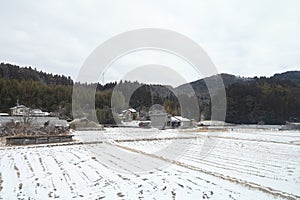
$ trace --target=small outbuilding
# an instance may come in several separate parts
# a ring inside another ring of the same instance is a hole
[[[179,121],[180,122],[180,126],[178,127],[183,128],[189,128],[193,126],[192,120],[191,120],[187,118],[185,118],[181,116],[175,116],[174,115],[173,120],[177,122]]]
[[[129,121],[135,120],[139,120],[139,114],[135,109],[131,108],[128,109],[121,112],[123,113],[121,115],[122,121],[128,122]]]

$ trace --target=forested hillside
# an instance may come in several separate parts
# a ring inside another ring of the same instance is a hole
[[[227,122],[237,123],[252,124],[260,123],[263,124],[283,124],[287,121],[299,121],[300,117],[300,88],[297,84],[287,81],[271,78],[258,78],[253,81],[242,84],[232,84],[226,89],[227,101],[227,116],[226,118]]]
[[[32,69],[32,67],[21,67],[7,63],[0,63],[0,78],[8,79],[10,80],[15,79],[20,81],[25,80],[30,80],[35,81],[41,83],[57,85],[73,85],[73,82],[70,76],[68,77],[67,77],[63,75],[55,75],[47,73],[45,73],[41,71],[37,71],[36,69]]]
[[[283,124],[287,121],[300,121],[300,71],[294,71],[275,75],[269,78],[263,77],[245,78],[227,74],[220,74],[223,80],[226,88],[227,102],[227,112],[226,121],[233,123],[242,123]],[[9,112],[9,108],[15,106],[17,101],[27,106],[34,108],[39,108],[45,111],[53,112],[62,117],[68,117],[72,118],[72,94],[73,80],[69,77],[58,75],[54,75],[35,70],[30,67],[24,68],[18,66],[2,63],[0,66],[0,112]],[[182,115],[188,117],[195,114],[193,110],[186,110],[183,114],[178,102],[178,98],[190,101],[194,98],[190,96],[191,92],[185,84],[174,89],[169,86],[153,85],[147,85],[136,82],[125,81],[120,83],[112,82],[105,85],[97,84],[97,89],[95,97],[95,106],[98,119],[102,123],[114,123],[112,110],[119,113],[121,110],[111,109],[111,100],[112,90],[117,86],[116,90],[120,90],[120,98],[130,102],[130,106],[136,109],[142,113],[146,113],[153,104],[159,104],[163,105],[166,111],[174,115]],[[210,115],[210,97],[206,85],[207,80],[213,82],[216,76],[213,76],[193,82],[192,81],[191,85],[197,95],[200,107],[201,115],[208,119]],[[136,90],[131,97],[125,91]]]

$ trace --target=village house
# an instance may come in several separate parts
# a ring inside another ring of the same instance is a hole
[[[17,104],[17,105],[11,108],[10,109],[11,115],[14,116],[21,116],[28,115],[36,117],[45,117],[50,115],[50,113],[46,112],[44,112],[40,109],[29,109],[31,108],[24,106],[26,105],[19,105],[18,101]]]
[[[23,116],[29,113],[29,108],[23,105],[17,105],[17,106],[10,108],[11,114],[13,116]]]
[[[128,109],[123,111],[122,110],[121,118],[122,116],[122,121],[123,121],[127,122],[125,121],[139,120],[139,114],[135,109],[131,108]]]
[[[160,129],[181,128],[190,128],[194,126],[193,120],[188,119],[181,116],[171,116],[171,115],[164,112],[159,112],[155,111],[157,112],[150,112],[151,126]]]

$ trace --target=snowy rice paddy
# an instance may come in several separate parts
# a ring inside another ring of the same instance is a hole
[[[103,132],[89,131],[74,132],[79,143],[64,145],[50,145],[10,147],[0,146],[0,199],[158,199],[300,199],[300,132],[290,131],[233,129],[228,131],[216,131],[208,132],[195,130],[172,130],[160,131],[153,129],[131,129],[110,128]]]

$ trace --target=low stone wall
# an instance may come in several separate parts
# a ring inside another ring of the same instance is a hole
[[[6,137],[6,145],[21,145],[38,144],[57,143],[67,142],[71,142],[74,135],[57,135],[53,136],[47,135],[49,136],[28,136]]]

